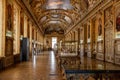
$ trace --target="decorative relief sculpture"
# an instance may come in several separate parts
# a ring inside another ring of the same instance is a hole
[[[89,8],[92,8],[98,0],[88,0],[89,6]]]
[[[14,5],[12,9],[12,14],[13,12],[12,17],[12,24],[13,28],[12,33],[13,31],[13,36],[17,35],[16,34],[16,29],[15,28],[17,27],[18,17],[18,11],[17,6]]]
[[[83,16],[86,12],[87,12],[88,8],[89,5],[87,0],[80,0],[80,14],[82,18]]]
[[[89,6],[90,8],[93,7],[93,0],[88,0]]]
[[[80,1],[78,0],[71,0],[72,7],[73,5],[74,7],[74,12],[75,10],[78,14],[80,11]]]
[[[112,27],[113,25],[113,17],[112,8],[108,8],[106,12],[105,13],[105,27]]]

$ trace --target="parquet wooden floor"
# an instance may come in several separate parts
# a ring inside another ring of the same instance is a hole
[[[0,73],[0,80],[62,80],[62,77],[58,68],[56,61],[55,56],[53,52],[45,52],[41,54],[36,56],[33,56],[31,60],[30,61],[21,63],[16,65],[1,72]]]
[[[55,57],[55,55],[52,51],[50,52],[46,52],[48,51],[44,52],[35,56],[36,55],[32,56],[32,58],[27,62],[23,62],[21,63],[8,68],[9,69],[6,69],[1,72],[0,73],[0,80],[64,80],[62,79],[63,75],[62,77],[59,67],[58,69],[57,61]],[[120,66],[118,65],[113,64],[111,63],[100,61],[95,59],[87,58],[81,58],[81,63],[79,67],[80,70],[120,70]],[[72,65],[72,67],[74,66],[76,65]]]

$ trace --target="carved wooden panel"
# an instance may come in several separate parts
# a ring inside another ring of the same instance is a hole
[[[14,63],[14,59],[12,55],[11,56],[5,57],[5,64],[4,62],[5,65],[4,66],[6,67],[10,66]]]
[[[6,48],[5,52],[5,56],[8,56],[13,55],[13,39],[8,37],[6,37],[6,46],[5,50]]]

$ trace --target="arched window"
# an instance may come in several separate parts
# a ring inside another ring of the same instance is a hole
[[[56,47],[57,41],[57,37],[52,37],[52,49],[55,49]]]

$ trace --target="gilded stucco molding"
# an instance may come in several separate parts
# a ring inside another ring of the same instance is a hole
[[[24,11],[27,15],[27,17],[28,15],[30,19],[31,17],[31,21],[33,21],[39,29],[42,34],[43,34],[43,31],[39,25],[35,17],[30,8],[28,3],[24,0],[16,0],[19,5],[24,9]]]
[[[113,0],[100,0],[97,4],[84,15],[77,23],[67,30],[65,34],[66,34],[70,31],[74,29],[72,28],[74,28],[79,24],[81,24],[87,21],[87,20],[91,19],[91,16],[92,18],[95,14],[96,16],[96,14],[100,9],[107,8],[107,6],[112,5],[113,4]]]

